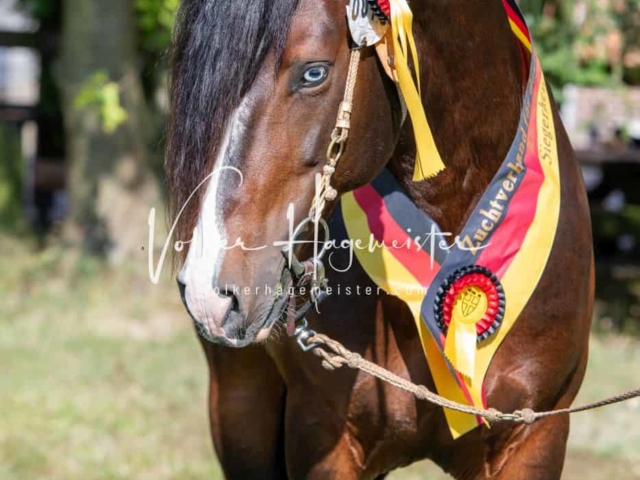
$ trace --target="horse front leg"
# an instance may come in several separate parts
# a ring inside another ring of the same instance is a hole
[[[343,415],[338,414],[339,409],[325,401],[318,392],[302,387],[295,387],[287,393],[286,426],[286,453],[287,471],[291,480],[359,480],[363,478],[363,458],[361,445],[350,432]]]
[[[518,425],[507,425],[497,426],[495,434],[485,438],[485,455],[478,476],[473,480],[560,480],[565,462],[570,425],[570,418],[567,414],[542,419],[530,426]],[[577,394],[586,370],[587,356],[585,352],[573,372],[565,380],[566,390],[564,394],[551,409],[556,410],[569,406]],[[517,402],[526,406],[526,398],[533,398],[535,390],[541,390],[552,381],[546,381],[536,385],[528,385],[530,390],[527,395],[514,395],[515,400],[505,400],[509,403]],[[514,409],[512,405],[502,411],[510,411]],[[532,405],[543,405],[547,402],[536,402]],[[545,409],[538,407],[538,412]]]
[[[547,418],[532,426],[523,426],[518,428],[511,441],[504,446],[500,451],[488,458],[485,467],[485,471],[478,480],[561,480],[566,454],[570,420],[566,415],[561,417]]]
[[[202,342],[209,363],[210,383],[209,410],[210,414],[211,432],[216,452],[226,478],[230,480],[282,480],[287,478],[284,462],[283,433],[283,421],[285,397],[285,386],[274,364],[263,348],[259,347],[235,350]]]

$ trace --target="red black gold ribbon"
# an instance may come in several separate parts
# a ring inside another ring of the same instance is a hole
[[[388,171],[364,188],[343,196],[341,207],[347,234],[354,241],[366,245],[373,241],[378,242],[379,249],[355,248],[358,261],[376,284],[386,291],[403,299],[413,312],[426,356],[439,393],[447,398],[485,408],[484,380],[492,359],[534,292],[548,261],[557,229],[560,207],[560,179],[554,120],[550,100],[538,60],[531,48],[531,39],[523,17],[513,0],[503,0],[511,28],[530,58],[530,72],[517,134],[507,156],[452,247],[440,244],[446,238],[434,221],[414,204]],[[481,420],[468,415],[444,410],[453,436],[458,437],[482,424]]]

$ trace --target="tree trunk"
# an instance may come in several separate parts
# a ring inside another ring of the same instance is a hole
[[[22,167],[23,163],[20,139],[20,129],[18,125],[6,123],[8,124],[0,124],[0,229],[13,230],[19,225],[22,218],[22,195],[21,191],[22,181]]]
[[[63,0],[63,17],[62,53],[57,74],[62,91],[69,176],[70,212],[65,228],[66,239],[90,252],[106,256],[111,260],[120,261],[137,253],[146,242],[149,209],[157,206],[160,197],[158,183],[150,165],[148,142],[152,135],[139,72],[133,0]],[[129,116],[113,133],[106,133],[96,108],[77,108],[76,100],[84,85],[97,71],[106,73],[110,81],[117,82],[120,88],[120,101]]]

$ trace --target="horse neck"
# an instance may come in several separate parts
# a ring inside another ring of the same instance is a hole
[[[520,47],[511,32],[501,0],[424,0],[412,2],[415,18],[414,27],[421,63],[422,98],[435,139],[447,169],[435,178],[417,183],[412,181],[416,147],[408,120],[403,128],[397,150],[388,166],[416,203],[437,221],[443,230],[455,234],[459,233],[466,219],[501,164],[513,140],[517,129],[525,86],[525,71]]]

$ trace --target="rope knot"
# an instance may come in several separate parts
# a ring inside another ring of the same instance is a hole
[[[415,393],[416,397],[417,397],[421,400],[426,400],[429,398],[429,394],[431,393],[427,387],[425,386],[419,386]]]
[[[514,415],[517,417],[518,421],[527,425],[531,425],[535,423],[537,419],[535,412],[531,409],[525,409],[514,412]]]
[[[501,419],[501,412],[494,408],[491,408],[486,411],[486,414],[485,419],[491,424],[498,423]]]
[[[341,144],[346,142],[348,138],[349,133],[348,129],[338,126],[333,131],[331,135],[331,137],[332,141],[336,144]]]
[[[348,356],[347,360],[348,360],[347,364],[349,368],[353,369],[357,369],[359,366],[362,359],[361,355],[357,353],[352,353]]]
[[[316,348],[313,352],[314,354],[322,359],[322,367],[330,371],[335,371],[341,369],[345,363],[344,359],[339,356],[330,354],[321,348]]]
[[[331,187],[327,187],[325,194],[325,198],[329,201],[333,201],[337,199],[338,194],[337,190]]]

